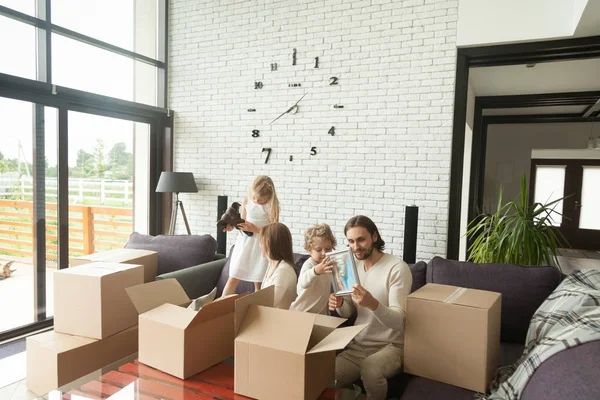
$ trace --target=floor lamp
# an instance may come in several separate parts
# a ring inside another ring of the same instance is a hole
[[[161,173],[156,189],[156,192],[163,193],[176,193],[176,199],[174,204],[173,204],[168,235],[174,235],[178,209],[181,208],[181,212],[184,220],[188,235],[192,235],[190,229],[183,204],[178,197],[179,193],[194,193],[199,192],[192,172],[167,172],[165,171]]]

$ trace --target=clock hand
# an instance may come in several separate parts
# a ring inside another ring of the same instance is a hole
[[[272,121],[271,122],[270,124],[274,123],[276,121],[284,115],[292,111],[298,104],[306,95],[306,92],[296,103],[287,110],[280,115]]]

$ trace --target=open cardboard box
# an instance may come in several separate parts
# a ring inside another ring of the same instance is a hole
[[[277,309],[264,305],[270,300],[269,306],[273,304],[272,292],[268,292],[271,287],[236,301],[235,376],[235,393],[250,397],[264,399],[317,399],[324,389],[333,385],[335,377],[335,363],[336,351],[344,348],[366,325],[336,328],[346,320],[317,314]]]
[[[71,262],[70,266],[73,267],[88,264],[92,262],[102,262],[121,263],[142,265],[144,268],[144,282],[150,282],[154,281],[157,275],[158,261],[158,253],[154,251],[137,249],[127,249],[114,249],[71,258]]]
[[[74,268],[63,269],[54,272],[54,328],[56,332],[87,337],[95,339],[104,339],[137,324],[138,314],[129,300],[125,289],[131,286],[142,284],[144,279],[143,265],[100,262],[94,262]]]
[[[186,308],[192,302],[176,279],[166,279],[131,287],[126,290],[139,314],[139,351],[138,358],[140,362],[182,379],[185,379],[233,356],[234,350],[235,329],[234,320],[235,301],[243,297],[258,296],[254,294],[244,294],[221,298],[204,306],[198,312]]]
[[[475,391],[485,392],[499,362],[500,340],[501,294],[495,292],[463,288],[448,285],[428,284],[408,296],[405,335],[404,372]]]

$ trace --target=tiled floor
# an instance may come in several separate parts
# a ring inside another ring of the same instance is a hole
[[[559,249],[558,262],[563,273],[570,274],[576,270],[600,269],[600,252],[598,251],[575,250],[571,249]]]
[[[0,399],[5,400],[27,400],[36,399],[35,395],[27,390],[25,378],[26,374],[26,352],[22,352],[15,355],[0,360]]]

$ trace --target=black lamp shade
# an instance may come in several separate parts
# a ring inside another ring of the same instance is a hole
[[[170,172],[162,171],[156,188],[156,192],[169,193],[186,193],[199,192],[192,172]]]

